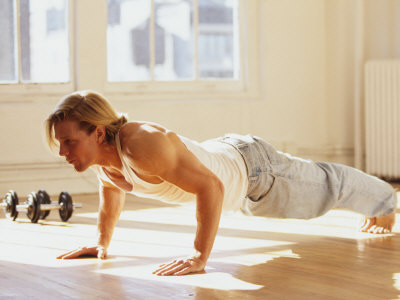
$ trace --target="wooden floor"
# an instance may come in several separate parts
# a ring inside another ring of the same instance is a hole
[[[128,198],[124,211],[117,226],[109,252],[109,259],[102,261],[90,258],[74,260],[55,260],[56,256],[69,249],[93,243],[95,239],[98,200],[96,195],[73,195],[74,201],[83,203],[83,208],[76,211],[68,223],[61,223],[55,210],[46,220],[32,225],[24,215],[14,222],[4,219],[4,214],[0,211],[0,299],[208,299],[353,299],[400,299],[400,215],[393,234],[381,236],[359,233],[355,229],[358,223],[359,215],[347,211],[335,210],[322,217],[308,221],[267,219],[254,217],[246,217],[239,214],[224,216],[221,221],[221,228],[205,273],[179,277],[159,277],[150,273],[160,264],[174,258],[190,254],[195,230],[194,207],[179,207],[149,200]]]

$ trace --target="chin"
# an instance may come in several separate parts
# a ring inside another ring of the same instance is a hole
[[[88,169],[86,168],[75,168],[76,171],[80,173],[84,172]]]
[[[74,165],[74,167],[75,171],[79,172],[83,172],[87,170],[88,168],[88,166]]]

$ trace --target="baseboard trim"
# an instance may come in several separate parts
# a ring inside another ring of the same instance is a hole
[[[333,162],[345,164],[350,166],[354,166],[354,148],[350,147],[329,146],[325,147],[316,148],[306,147],[301,147],[297,148],[297,155],[304,158],[308,158],[316,161],[320,161]]]

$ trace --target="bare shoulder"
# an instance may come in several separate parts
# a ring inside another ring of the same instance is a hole
[[[124,141],[132,139],[142,135],[146,135],[146,134],[159,132],[162,133],[166,133],[170,132],[169,130],[162,126],[156,123],[140,121],[136,121],[134,122],[129,122],[123,125],[119,131],[119,135],[121,142]]]
[[[172,131],[156,123],[146,122],[142,122],[138,121],[136,122],[129,122],[122,126],[119,132],[119,136],[122,150],[127,151],[132,150],[132,145],[145,146],[148,144],[152,147],[152,143],[162,142],[163,140],[167,140],[178,136]]]
[[[139,168],[140,162],[148,162],[155,159],[155,160],[171,157],[176,148],[181,146],[182,143],[176,133],[173,132],[158,124],[149,122],[130,122],[121,127],[119,134],[122,153],[131,159],[132,163]]]

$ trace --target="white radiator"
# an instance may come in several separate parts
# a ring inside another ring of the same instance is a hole
[[[366,63],[365,70],[365,105],[366,137],[366,171],[371,174],[389,179],[396,179],[400,178],[400,60],[386,61],[370,61]]]

